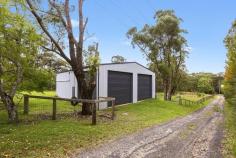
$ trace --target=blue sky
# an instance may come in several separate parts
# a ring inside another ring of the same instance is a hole
[[[153,17],[155,10],[164,9],[173,9],[178,17],[180,17],[185,21],[180,25],[189,32],[185,37],[187,38],[189,46],[192,48],[186,63],[189,72],[197,72],[201,71],[208,72],[213,72],[215,73],[224,71],[226,56],[226,50],[224,47],[223,40],[229,29],[233,20],[236,18],[235,5],[236,7],[236,1],[232,0],[86,0],[84,6],[84,13],[89,19],[87,32],[94,35],[88,42],[96,41],[99,42],[99,47],[102,63],[110,62],[112,56],[118,54],[124,56],[129,61],[136,61],[144,65],[148,62],[139,49],[135,49],[130,45],[130,41],[126,38],[126,33],[131,27],[136,26],[141,29],[144,24],[153,24],[154,20]],[[72,15],[73,21],[77,21],[77,15]]]

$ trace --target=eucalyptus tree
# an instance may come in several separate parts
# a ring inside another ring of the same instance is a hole
[[[164,100],[171,100],[171,97],[175,90],[181,79],[181,72],[185,70],[185,59],[188,53],[187,49],[187,42],[183,35],[186,31],[180,28],[180,23],[181,25],[182,20],[175,15],[174,11],[170,10],[161,10],[156,12],[155,17],[156,24],[150,25],[146,24],[140,31],[135,26],[128,31],[127,36],[132,39],[132,44],[135,48],[136,45],[146,56],[152,66],[156,70],[156,74],[160,74],[161,79],[162,77],[164,92]]]
[[[122,63],[126,62],[126,60],[123,56],[117,55],[116,55],[112,57],[111,60],[112,63]]]
[[[39,36],[36,32],[34,28],[21,16],[16,12],[12,12],[7,2],[0,2],[0,63],[0,97],[5,106],[8,113],[8,117],[10,122],[18,122],[18,114],[17,107],[14,101],[14,97],[17,91],[25,76],[33,72],[31,68],[34,64],[34,57],[36,56],[38,47],[41,41]]]
[[[41,2],[33,0],[26,0],[26,6],[32,14],[44,36],[47,42],[43,46],[45,50],[52,52],[58,55],[64,59],[71,67],[74,73],[77,80],[79,93],[78,94],[80,98],[87,99],[92,99],[93,92],[96,86],[96,70],[98,66],[99,62],[98,51],[98,44],[87,44],[90,45],[86,50],[84,45],[86,40],[89,36],[85,37],[86,29],[88,22],[88,18],[84,18],[83,10],[83,6],[84,0],[71,1],[69,0],[46,0]],[[82,108],[82,114],[84,115],[91,114],[91,107],[87,103],[83,103]],[[76,10],[75,14],[78,15],[78,19],[71,19],[71,12]],[[75,5],[71,5],[73,1]]]

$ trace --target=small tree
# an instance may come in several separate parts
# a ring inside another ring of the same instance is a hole
[[[156,70],[156,74],[160,74],[161,79],[162,77],[164,92],[164,100],[171,100],[171,97],[175,90],[181,78],[182,71],[185,71],[185,59],[188,53],[186,49],[187,45],[187,42],[183,35],[186,31],[180,28],[180,23],[183,21],[175,15],[174,11],[170,10],[163,10],[156,12],[155,16],[156,24],[152,26],[146,24],[139,32],[136,27],[130,29],[127,34],[129,39],[131,37],[133,46],[137,46],[146,56],[152,66]]]
[[[10,122],[18,122],[18,114],[17,107],[14,102],[14,97],[19,86],[22,82],[26,74],[30,72],[35,72],[31,69],[34,64],[34,58],[37,52],[37,49],[40,42],[40,36],[36,32],[34,28],[21,16],[16,13],[10,12],[10,8],[8,7],[7,3],[0,3],[1,7],[0,8],[0,64],[0,97],[5,106],[8,113],[8,117]]]
[[[123,56],[117,55],[115,57],[114,55],[111,59],[111,62],[114,63],[122,63],[126,62],[126,60]]]

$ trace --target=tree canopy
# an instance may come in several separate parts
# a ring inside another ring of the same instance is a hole
[[[5,2],[6,3],[0,3],[1,7],[0,8],[0,65],[0,93],[1,99],[5,105],[8,112],[10,122],[11,121],[17,121],[17,110],[13,99],[19,87],[24,80],[34,72],[33,67],[34,69],[34,60],[37,54],[39,46],[41,43],[41,35],[37,34],[35,28],[31,26],[31,24],[27,21],[26,21],[24,17],[20,15],[16,12],[12,12],[9,4]]]
[[[171,97],[175,90],[181,78],[181,72],[185,70],[185,59],[188,53],[186,47],[187,49],[187,42],[183,35],[186,31],[180,28],[180,26],[182,19],[178,18],[175,14],[173,10],[161,10],[156,12],[155,17],[156,22],[153,26],[146,24],[142,29],[138,31],[136,27],[131,28],[127,33],[128,37],[132,39],[133,46],[137,46],[146,56],[151,66],[162,79],[164,90],[164,100],[171,100]]]
[[[232,25],[224,41],[226,47],[228,51],[227,54],[227,60],[226,65],[225,78],[224,89],[225,95],[228,101],[235,104],[236,102],[236,20],[235,20]]]
[[[126,60],[123,56],[117,55],[116,55],[112,57],[111,60],[112,63],[122,63],[126,62]]]

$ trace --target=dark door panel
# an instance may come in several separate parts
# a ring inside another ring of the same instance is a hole
[[[133,82],[133,75],[130,73],[121,72],[113,71],[108,71],[108,97],[115,97],[116,99],[115,104],[116,102],[116,105],[120,104],[131,103],[132,102],[133,88],[132,86]]]
[[[142,100],[150,98],[152,98],[152,76],[150,75],[138,74],[138,100]]]

